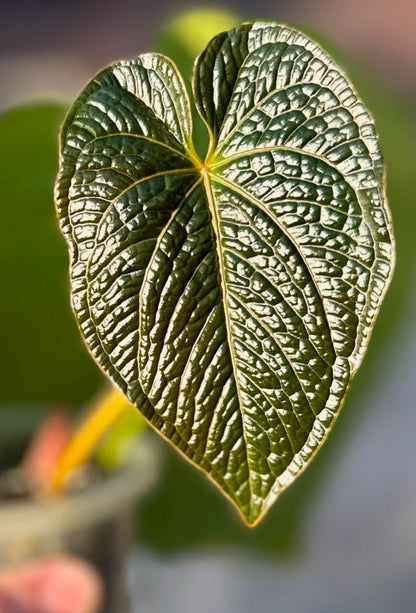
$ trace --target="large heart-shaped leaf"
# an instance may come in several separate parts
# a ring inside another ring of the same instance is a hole
[[[277,24],[257,23],[244,25],[214,38],[195,64],[193,86],[196,105],[210,133],[210,147],[204,163],[195,153],[191,139],[191,111],[185,87],[171,60],[157,54],[146,54],[103,70],[87,87],[72,107],[62,131],[61,164],[56,191],[59,220],[71,248],[72,305],[86,342],[101,367],[160,432],[216,482],[240,510],[247,522],[253,525],[309,461],[327,435],[340,408],[349,383],[363,357],[375,317],[391,275],[393,251],[389,215],[384,198],[384,170],[373,121],[342,72],[314,42],[294,30]]]

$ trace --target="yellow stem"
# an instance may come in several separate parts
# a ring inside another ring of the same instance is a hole
[[[71,471],[85,462],[92,454],[98,444],[109,429],[117,420],[123,412],[131,407],[124,395],[117,389],[113,388],[108,392],[101,396],[93,406],[64,450],[59,459],[51,479],[50,486],[53,491],[62,491],[65,487],[67,481],[67,477]]]

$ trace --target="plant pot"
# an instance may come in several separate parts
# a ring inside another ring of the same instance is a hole
[[[129,610],[125,583],[125,567],[126,555],[134,533],[134,507],[149,490],[157,478],[159,464],[155,445],[151,433],[145,432],[140,435],[133,453],[124,466],[80,491],[65,496],[39,501],[26,499],[6,500],[0,504],[0,566],[4,567],[24,562],[39,556],[58,553],[73,554],[91,562],[103,577],[105,588],[105,602],[102,609],[103,613],[124,613]]]

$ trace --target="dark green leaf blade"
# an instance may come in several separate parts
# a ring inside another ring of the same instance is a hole
[[[61,170],[57,184],[57,210],[72,253],[72,295],[74,309],[87,344],[103,369],[160,432],[214,480],[233,501],[249,524],[257,522],[284,488],[306,466],[326,436],[343,401],[349,383],[363,357],[372,326],[391,275],[393,255],[390,223],[384,197],[383,166],[372,119],[339,69],[310,39],[288,28],[272,24],[246,24],[214,38],[196,63],[193,84],[197,107],[210,132],[211,143],[205,164],[197,158],[190,140],[191,122],[186,92],[174,66],[165,57],[148,55],[114,66],[97,76],[76,101],[63,129]]]

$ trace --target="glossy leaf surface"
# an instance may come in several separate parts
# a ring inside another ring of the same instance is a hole
[[[250,524],[256,523],[279,494],[306,465],[324,439],[342,403],[350,380],[360,363],[392,269],[392,239],[388,212],[384,201],[383,164],[372,119],[338,67],[307,37],[285,26],[258,23],[244,25],[214,38],[195,64],[193,86],[196,105],[210,133],[210,148],[204,163],[193,150],[190,105],[184,85],[174,65],[165,57],[151,53],[113,66],[98,75],[75,102],[62,131],[61,166],[56,192],[60,222],[71,249],[72,304],[85,340],[101,367],[164,436],[201,468],[222,488]]]

